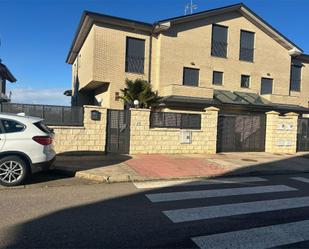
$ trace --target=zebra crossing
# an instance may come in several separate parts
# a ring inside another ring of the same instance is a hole
[[[301,177],[287,177],[287,184],[274,183],[265,178],[257,177],[237,177],[233,178],[226,178],[193,182],[186,181],[168,182],[161,182],[135,183],[136,188],[153,190],[144,195],[153,205],[163,205],[162,214],[175,225],[180,224],[186,225],[196,222],[207,225],[209,220],[213,222],[216,219],[232,218],[236,216],[262,214],[265,212],[278,212],[287,211],[298,208],[309,208],[309,196],[299,196],[300,190],[300,184],[304,184],[309,183],[309,178]],[[205,235],[203,232],[197,236],[188,235],[193,243],[200,248],[266,248],[284,246],[294,243],[309,241],[309,214],[308,219],[304,219],[291,222],[285,221],[279,223],[266,226],[261,226],[245,229],[227,231],[212,234],[208,231]],[[206,204],[197,200],[216,200],[222,198],[218,205],[214,203]],[[255,200],[234,202],[241,196],[255,198]],[[191,199],[193,204],[199,206],[187,207]],[[264,199],[264,194],[272,195],[271,199],[268,198]],[[203,189],[191,189],[189,188],[198,186]],[[180,207],[184,202],[186,205],[185,209]],[[167,208],[169,204],[173,204],[171,209]],[[294,182],[299,184],[295,187]],[[230,203],[231,198],[235,199]],[[275,194],[280,194],[279,198]],[[178,203],[179,208],[175,208]]]

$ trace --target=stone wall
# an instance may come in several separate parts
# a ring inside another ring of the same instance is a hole
[[[141,153],[141,154],[164,153],[174,154],[209,153],[216,153],[217,126],[218,114],[218,109],[214,107],[205,108],[205,112],[201,113],[201,130],[192,130],[192,143],[188,144],[182,144],[180,141],[180,129],[162,128],[150,128],[150,110],[146,109],[131,109],[130,154],[136,154]]]
[[[77,126],[49,126],[54,129],[55,137],[53,143],[55,150],[57,153],[73,151],[105,151],[106,129],[107,109],[101,107],[95,106],[84,106],[84,126],[81,127]],[[95,121],[91,120],[91,110],[98,110],[101,114],[101,121]]]
[[[294,113],[288,113],[283,116],[279,116],[279,112],[272,111],[266,113],[267,117],[266,122],[266,132],[265,151],[272,153],[296,153],[297,145],[297,130],[298,114]]]

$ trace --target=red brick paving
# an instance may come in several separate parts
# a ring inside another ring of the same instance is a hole
[[[134,170],[140,175],[146,177],[159,177],[164,178],[177,177],[200,176],[213,176],[221,174],[227,171],[214,165],[209,164],[206,160],[195,158],[184,158],[166,155],[153,154],[155,155],[140,155],[126,162],[127,165]]]

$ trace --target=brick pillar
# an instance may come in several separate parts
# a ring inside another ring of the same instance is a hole
[[[205,112],[202,115],[201,128],[202,130],[205,134],[207,141],[207,153],[214,154],[216,153],[217,145],[217,137],[218,119],[218,115],[219,109],[215,107],[209,107],[204,109]]]
[[[154,146],[153,142],[149,133],[150,111],[149,109],[142,109],[132,108],[130,109],[131,113],[130,134],[130,154],[143,153],[148,153],[152,146]]]
[[[266,113],[267,116],[266,121],[266,130],[265,147],[265,151],[271,153],[296,153],[297,141],[297,128],[298,114],[294,113],[288,113],[283,116],[279,116],[279,112],[271,111]]]

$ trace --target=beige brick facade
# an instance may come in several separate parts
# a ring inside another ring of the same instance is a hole
[[[272,111],[267,113],[266,126],[266,132],[265,151],[272,153],[296,153],[297,143],[297,126],[298,114],[292,113],[288,113],[283,116],[279,116],[279,112]]]
[[[59,153],[73,151],[105,151],[106,131],[106,118],[107,111],[105,108],[94,106],[84,106],[84,127],[59,126],[55,126],[49,127],[54,129],[55,136],[53,144],[56,152]],[[91,110],[98,110],[101,114],[101,121],[95,121],[91,120]]]
[[[172,24],[167,30],[157,33],[137,27],[131,28],[115,24],[100,22],[94,22],[91,29],[80,50],[73,64],[73,86],[78,74],[79,82],[79,89],[87,89],[89,92],[81,91],[81,101],[88,101],[87,94],[94,99],[94,104],[99,104],[103,107],[109,108],[122,109],[124,104],[115,97],[124,87],[125,78],[133,79],[140,78],[150,81],[154,89],[159,90],[159,94],[163,96],[180,94],[182,96],[212,98],[212,90],[217,89],[235,91],[250,92],[260,94],[261,88],[261,77],[273,78],[273,94],[262,96],[275,103],[299,105],[308,107],[309,95],[309,65],[303,62],[301,92],[290,92],[290,75],[291,59],[290,50],[271,34],[238,11],[233,11],[228,13],[181,23]],[[144,74],[125,73],[126,37],[131,37],[145,40]],[[228,26],[228,41],[227,58],[220,58],[211,56],[212,24]],[[249,31],[255,33],[254,48],[254,62],[247,62],[239,60],[240,48],[240,36],[241,30]],[[187,88],[183,86],[183,67],[200,69],[198,87]],[[217,86],[212,84],[213,71],[220,71],[224,73],[222,86]],[[240,86],[241,74],[250,75],[250,87],[247,89]],[[99,103],[95,102],[101,99],[103,101]]]
[[[205,108],[205,112],[201,113],[201,130],[192,130],[192,142],[189,144],[184,144],[180,142],[180,129],[156,128],[151,129],[149,123],[150,110],[146,109],[131,109],[130,150],[130,154],[151,154],[155,153],[178,154],[209,153],[216,153],[217,125],[218,113],[218,109],[213,107]]]

